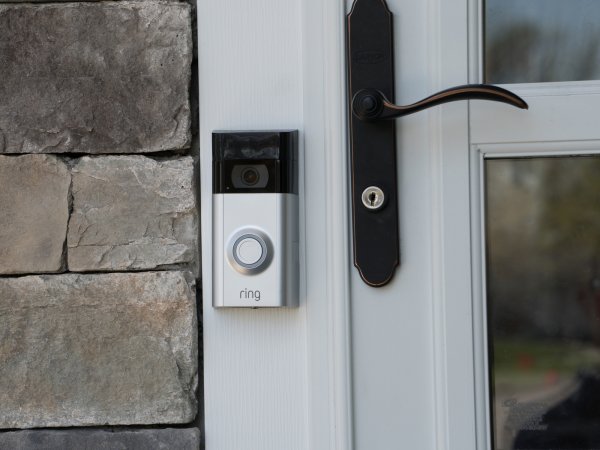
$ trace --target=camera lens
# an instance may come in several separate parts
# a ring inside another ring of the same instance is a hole
[[[253,186],[259,181],[260,177],[260,176],[258,172],[255,168],[251,167],[243,170],[241,174],[241,178],[244,184],[248,186]]]
[[[269,179],[269,170],[265,164],[235,164],[231,169],[231,184],[234,189],[263,189],[267,187]]]

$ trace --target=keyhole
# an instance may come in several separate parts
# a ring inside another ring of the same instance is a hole
[[[369,195],[369,202],[372,207],[374,207],[377,200],[377,195],[375,192],[371,192]]]

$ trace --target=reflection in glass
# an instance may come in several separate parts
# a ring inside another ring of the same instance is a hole
[[[575,157],[490,159],[485,162],[487,293],[488,331],[493,450],[600,450],[600,156]]]
[[[489,83],[518,83],[589,80],[600,79],[600,1],[596,0],[485,0],[484,40],[485,44],[485,81]]]

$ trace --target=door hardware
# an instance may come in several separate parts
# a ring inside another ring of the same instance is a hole
[[[379,187],[375,186],[368,186],[363,192],[361,198],[363,205],[367,208],[371,210],[375,210],[379,209],[383,206],[385,199],[385,195],[383,191]]]
[[[417,112],[430,107],[453,101],[476,99],[502,102],[525,110],[529,107],[523,99],[508,90],[492,85],[475,84],[459,86],[444,90],[410,105],[402,106],[394,105],[393,15],[384,0],[355,0],[348,16],[346,30],[349,124],[350,130],[352,210],[354,261],[362,279],[369,285],[375,287],[383,286],[390,282],[400,262],[396,164],[396,129],[392,119]],[[369,189],[378,189],[381,194],[375,193]]]
[[[396,105],[389,101],[382,92],[372,89],[362,89],[357,92],[352,99],[352,114],[360,120],[367,121],[394,119],[420,111],[427,108],[452,101],[476,99],[503,102],[524,109],[529,108],[524,100],[508,90],[492,85],[478,84],[458,86],[444,90],[413,104],[405,106]]]

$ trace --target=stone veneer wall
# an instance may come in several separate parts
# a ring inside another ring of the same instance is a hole
[[[195,284],[198,273],[198,225],[196,159],[192,146],[190,93],[193,49],[191,5],[174,1],[139,1],[56,3],[0,2],[0,430],[0,449],[196,449],[201,445],[198,425],[198,327]]]

